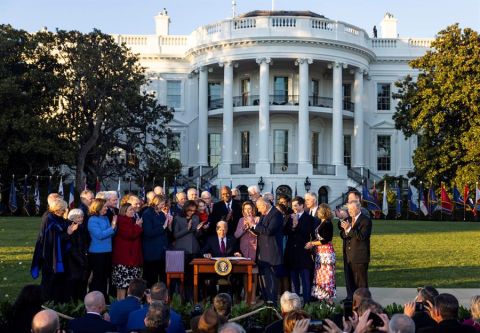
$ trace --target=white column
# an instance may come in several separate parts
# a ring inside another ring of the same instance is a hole
[[[201,67],[199,70],[199,109],[198,120],[198,166],[208,166],[208,151],[207,153],[208,145],[208,69],[205,67]]]
[[[268,151],[269,153],[269,131],[270,127],[269,122],[269,67],[271,60],[270,58],[259,58],[255,61],[260,65],[259,92],[260,97],[259,108],[259,126],[258,149],[258,157],[256,165],[256,173],[261,175],[270,174]]]
[[[312,175],[312,166],[308,152],[310,147],[309,140],[310,131],[309,122],[309,64],[313,63],[312,59],[306,58],[296,60],[299,66],[299,101],[298,124],[298,171],[299,175]]]
[[[364,125],[363,102],[363,76],[364,72],[363,69],[356,69],[354,76],[354,129],[353,133],[354,147],[353,157],[354,155],[353,167],[365,167],[364,156]]]
[[[333,98],[332,121],[332,164],[338,166],[344,166],[344,158],[343,125],[342,81],[342,64],[337,62],[333,63]]]
[[[229,61],[219,64],[224,67],[224,88],[223,111],[223,121],[222,144],[222,161],[219,167],[219,173],[223,176],[227,176],[231,174],[230,166],[233,162],[233,66],[232,62]]]

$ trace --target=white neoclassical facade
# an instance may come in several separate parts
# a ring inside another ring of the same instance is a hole
[[[397,20],[387,13],[378,27],[379,37],[370,37],[364,29],[310,12],[288,11],[256,11],[200,27],[188,35],[169,35],[170,18],[164,10],[155,17],[156,33],[152,35],[115,35],[117,42],[125,44],[139,55],[151,78],[151,84],[147,89],[155,92],[160,103],[175,108],[175,117],[171,124],[179,148],[172,154],[181,160],[186,176],[195,182],[195,177],[202,175],[202,184],[229,185],[240,187],[262,183],[264,192],[273,190],[278,193],[303,194],[306,188],[319,193],[320,201],[333,203],[349,186],[359,187],[360,176],[375,179],[384,175],[406,175],[412,168],[412,153],[416,146],[416,138],[405,139],[400,131],[395,130],[392,118],[396,102],[392,98],[394,82],[409,74],[416,75],[407,62],[424,54],[430,45],[431,39],[399,38],[397,34]]]

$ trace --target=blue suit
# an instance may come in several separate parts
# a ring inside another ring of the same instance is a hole
[[[74,319],[69,322],[69,328],[75,333],[98,333],[113,332],[117,330],[116,326],[109,322],[104,320],[99,314],[87,313],[86,315],[80,318]]]
[[[128,322],[126,326],[127,333],[128,332],[143,329],[145,328],[144,319],[148,311],[148,306],[144,306],[143,308],[137,310],[130,313],[128,317]],[[166,333],[186,333],[182,322],[181,316],[172,309],[170,309],[170,323],[167,329]]]
[[[111,323],[115,324],[120,332],[127,332],[126,328],[128,317],[130,313],[137,310],[141,308],[141,304],[139,300],[133,296],[127,296],[126,298],[120,301],[113,303],[110,307],[109,316],[110,314],[110,319]]]

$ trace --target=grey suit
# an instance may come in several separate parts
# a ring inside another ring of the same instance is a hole
[[[192,226],[190,230],[187,229],[188,223],[186,218],[177,214],[174,219],[174,230],[175,244],[174,248],[177,250],[181,250],[185,251],[185,254],[198,255],[200,252],[200,246],[197,237],[201,236],[201,231],[197,231],[197,227],[199,223],[199,218],[195,214],[192,218]]]

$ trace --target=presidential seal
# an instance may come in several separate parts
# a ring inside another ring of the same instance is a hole
[[[215,263],[214,268],[216,273],[221,276],[224,276],[229,275],[232,269],[232,264],[230,260],[226,258],[219,258]]]

